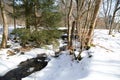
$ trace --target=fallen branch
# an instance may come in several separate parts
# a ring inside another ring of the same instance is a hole
[[[100,47],[108,51],[114,52],[114,51],[107,48],[98,44],[95,44],[95,45]]]

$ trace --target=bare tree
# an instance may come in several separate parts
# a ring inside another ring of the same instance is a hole
[[[14,14],[13,18],[14,22],[13,20],[14,24],[14,29],[16,29],[16,19],[15,12],[16,14],[15,4],[15,0],[13,0],[13,16]]]
[[[71,34],[72,29],[71,31],[72,27],[72,24],[74,24],[73,21],[74,23],[73,14],[73,8],[74,4],[73,0],[68,0],[64,1],[66,0],[61,0],[61,1],[64,6],[65,7],[61,6],[63,7],[61,8],[65,10],[64,15],[65,13],[65,26],[69,27],[68,28],[68,32],[67,30],[68,36],[68,48],[69,50],[72,45],[72,41],[71,38],[72,40],[71,36],[72,32]]]
[[[71,35],[71,29],[72,23],[71,25],[72,21],[71,19],[72,15],[73,5],[73,0],[71,0],[70,3],[70,5],[68,14],[67,18],[68,16],[68,46],[69,48],[72,44],[71,43],[71,37],[70,39]]]
[[[68,8],[68,15],[67,17],[68,21],[67,25],[68,24],[68,48],[69,46],[71,50],[71,46],[73,50],[75,48],[72,44],[73,38],[72,38],[74,34],[80,37],[76,39],[78,40],[77,41],[81,42],[80,43],[80,49],[79,54],[80,55],[76,56],[78,60],[81,60],[81,52],[88,47],[91,43],[93,32],[94,28],[96,24],[96,17],[97,17],[100,6],[100,2],[101,4],[102,0],[76,0],[74,1],[70,0],[70,4]],[[71,17],[75,18],[72,20],[70,20]],[[64,2],[66,1],[62,0],[64,4],[66,3]],[[75,56],[74,52],[73,53]],[[76,9],[75,7],[76,5]]]
[[[77,24],[76,23],[77,28],[78,32],[77,30],[79,36],[80,46],[80,51],[78,57],[77,55],[78,60],[81,60],[81,53],[84,49],[88,49],[89,45],[90,46],[92,39],[93,32],[96,24],[96,20],[100,6],[100,4],[102,0],[76,0],[77,4],[77,9],[78,7],[77,12],[77,16],[76,20]]]
[[[37,1],[35,1],[34,4],[34,12],[35,24],[34,22],[35,26],[36,31],[38,27],[37,26]]]
[[[66,0],[60,0],[59,2],[60,10],[63,14],[64,16],[63,17],[64,21],[63,19],[64,23],[63,21],[65,27],[67,27],[67,19],[68,9],[67,5],[68,7],[69,0],[64,1]]]
[[[120,5],[119,7],[120,1],[120,0],[116,0],[115,2],[115,6],[114,11],[112,17],[111,24],[109,28],[109,35],[111,35],[113,30],[114,29],[115,29],[114,25],[115,21],[115,17],[118,10],[120,10]]]
[[[87,46],[90,46],[91,44],[93,34],[96,22],[97,16],[99,11],[100,5],[102,1],[103,0],[95,0],[95,7],[93,16],[90,26],[88,34],[88,37]]]
[[[8,27],[6,15],[4,8],[4,5],[3,0],[0,0],[0,3],[1,13],[3,21],[3,33],[1,46],[2,48],[6,48],[7,44],[8,34]]]
[[[76,26],[77,34],[75,34],[79,36],[78,41],[80,42],[80,46],[79,55],[77,57],[80,61],[81,59],[81,53],[85,48],[86,44],[86,40],[88,31],[89,25],[91,21],[93,11],[92,11],[94,8],[94,1],[90,0],[76,0],[76,6],[77,10],[76,8],[77,12],[76,11],[77,15],[75,18],[76,22]]]
[[[111,15],[112,7],[113,1],[111,0],[103,0],[103,5],[102,3],[103,8],[103,12],[105,25],[106,29],[108,29],[110,25]]]

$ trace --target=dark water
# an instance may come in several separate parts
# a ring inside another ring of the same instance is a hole
[[[45,67],[47,66],[48,62],[50,59],[46,58],[48,57],[39,56],[38,57],[26,60],[27,61],[21,62],[18,66],[18,68],[16,68],[6,73],[4,76],[0,77],[0,80],[21,80],[23,78],[28,76],[33,73],[37,71],[39,71]],[[32,70],[29,69],[32,68]]]

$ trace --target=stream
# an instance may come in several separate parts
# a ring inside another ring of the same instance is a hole
[[[35,58],[28,59],[25,61],[21,62],[18,66],[19,67],[14,69],[12,70],[11,70],[5,74],[5,75],[0,77],[0,80],[22,80],[22,78],[26,77],[33,73],[37,71],[39,71],[45,67],[46,67],[48,63],[50,60],[45,54],[41,54],[39,55]]]

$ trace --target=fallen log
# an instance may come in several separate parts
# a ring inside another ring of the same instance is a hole
[[[21,80],[23,78],[28,76],[34,72],[38,71],[42,69],[46,66],[47,66],[48,62],[50,59],[48,58],[47,57],[44,53],[44,55],[42,54],[43,55],[39,55],[35,58],[29,59],[20,63],[18,66],[18,68],[16,68],[6,73],[4,76],[0,77],[0,80]]]

